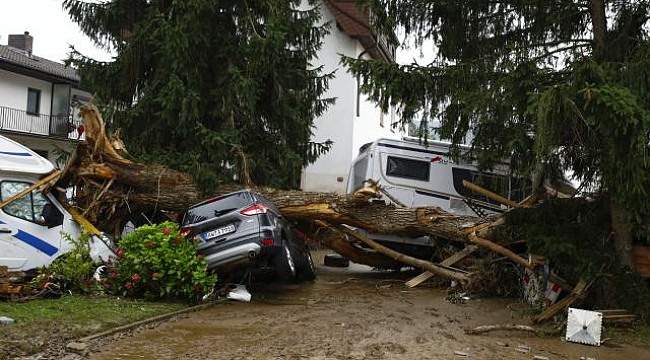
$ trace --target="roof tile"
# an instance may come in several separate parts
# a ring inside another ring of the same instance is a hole
[[[75,68],[65,66],[64,64],[60,63],[36,56],[28,54],[24,51],[5,45],[0,45],[0,62],[6,62],[26,68],[43,72],[47,74],[59,77],[76,82],[80,82],[80,78]]]

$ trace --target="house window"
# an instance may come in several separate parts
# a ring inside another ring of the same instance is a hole
[[[26,111],[28,114],[37,115],[40,113],[40,97],[41,93],[39,89],[28,88],[27,109]]]
[[[386,175],[422,181],[429,181],[430,167],[430,162],[402,158],[390,156],[387,157]]]

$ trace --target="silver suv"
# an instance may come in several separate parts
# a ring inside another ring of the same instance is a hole
[[[206,200],[190,207],[183,216],[181,223],[181,234],[198,242],[199,253],[205,256],[211,270],[228,270],[245,267],[260,269],[273,269],[283,280],[313,280],[316,275],[312,257],[305,243],[273,203],[263,196],[250,190],[242,190]]]

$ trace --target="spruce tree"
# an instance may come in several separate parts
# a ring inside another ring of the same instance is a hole
[[[301,168],[329,150],[330,142],[314,143],[310,141],[314,118],[322,114],[333,100],[321,98],[332,75],[310,65],[329,26],[320,22],[320,13],[315,1],[303,7],[300,0],[266,0],[254,1],[224,0],[118,0],[102,1],[64,0],[63,6],[70,16],[97,45],[113,50],[116,55],[111,62],[97,62],[73,50],[69,61],[79,68],[83,86],[91,90],[114,128],[118,128],[132,155],[140,160],[162,163],[194,175],[206,193],[211,193],[216,183],[237,180],[247,184],[267,185],[282,188],[296,188],[299,184]]]
[[[510,158],[512,166],[524,175],[535,171],[537,182],[571,169],[580,179],[611,195],[613,232],[616,238],[619,258],[624,265],[631,266],[630,247],[633,227],[644,230],[650,218],[650,162],[647,155],[650,129],[650,44],[648,37],[649,2],[641,0],[583,0],[573,1],[509,0],[496,2],[485,0],[367,0],[377,15],[376,27],[381,31],[400,29],[418,46],[433,44],[437,56],[432,63],[400,65],[348,58],[343,61],[363,80],[363,90],[381,105],[395,104],[401,106],[402,121],[421,120],[421,129],[425,131],[432,118],[441,120],[439,135],[458,143],[471,131],[473,153],[486,168],[503,158]]]

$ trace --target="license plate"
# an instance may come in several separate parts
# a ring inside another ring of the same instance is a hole
[[[233,232],[236,230],[235,226],[231,224],[227,226],[210,231],[203,234],[203,239],[207,241],[213,238]]]

